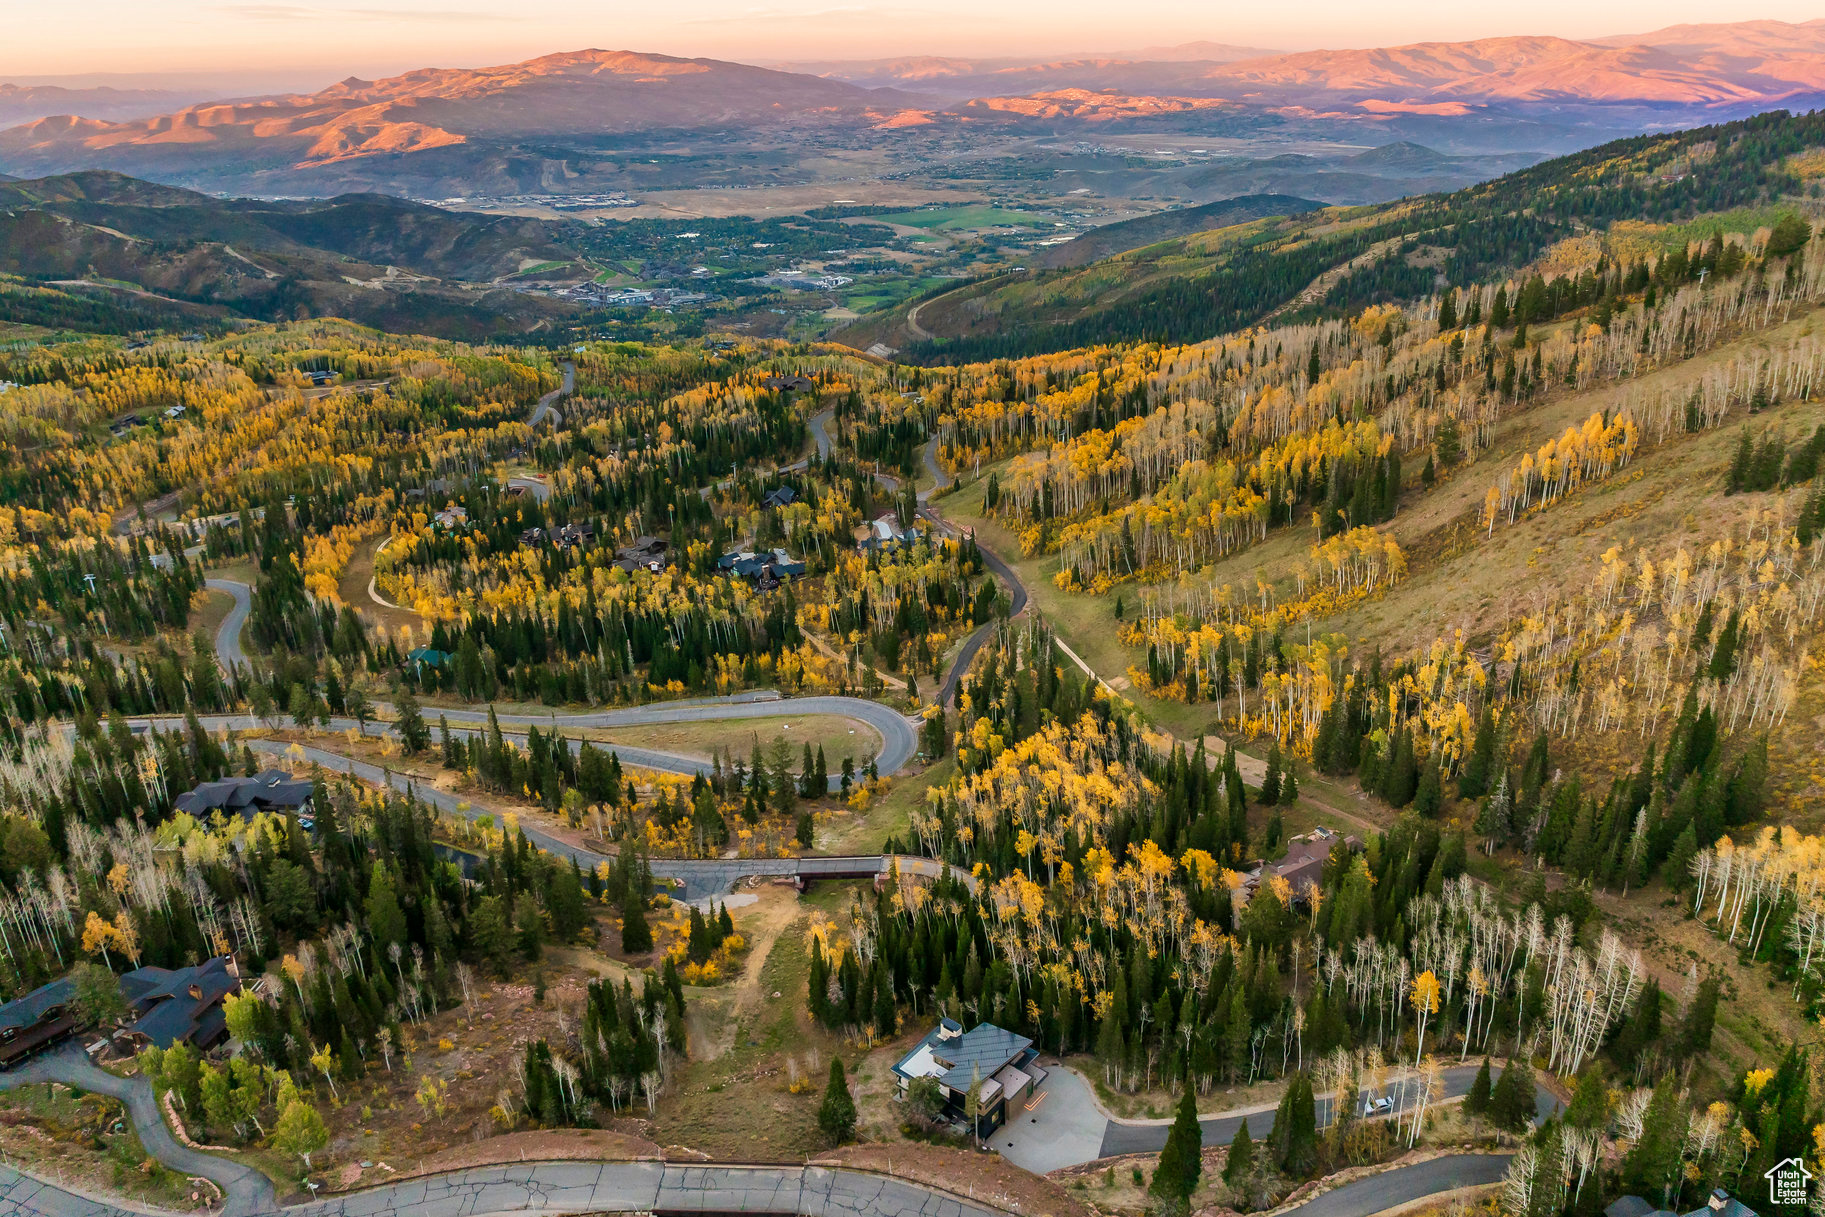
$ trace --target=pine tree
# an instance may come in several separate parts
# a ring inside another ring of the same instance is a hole
[[[1231,998],[1226,1021],[1227,1063],[1231,1081],[1239,1080],[1244,1076],[1248,1063],[1248,1045],[1251,1031],[1243,985],[1239,978],[1231,982]]]
[[[818,1112],[819,1129],[835,1144],[841,1144],[853,1138],[857,1119],[856,1106],[847,1084],[845,1071],[840,1058],[833,1056],[826,1090]]]
[[[1277,738],[1270,745],[1263,782],[1259,794],[1260,804],[1271,806],[1279,802],[1280,791],[1281,754]]]
[[[653,949],[653,939],[650,927],[645,915],[643,894],[636,891],[630,891],[622,907],[623,923],[621,941],[623,953],[629,955],[641,955]]]
[[[1464,1101],[1464,1108],[1467,1113],[1473,1115],[1482,1115],[1489,1111],[1492,1097],[1491,1070],[1490,1059],[1485,1056]]]
[[[1621,1180],[1624,1190],[1640,1194],[1661,1206],[1670,1203],[1672,1189],[1676,1187],[1685,1131],[1684,1112],[1677,1093],[1677,1082],[1668,1074],[1657,1083],[1642,1118],[1642,1135],[1622,1161]]]
[[[1283,1172],[1293,1178],[1303,1178],[1316,1162],[1318,1148],[1315,1097],[1309,1077],[1303,1070],[1294,1075],[1276,1118],[1274,1133]]]
[[[1492,1091],[1489,1109],[1490,1120],[1499,1127],[1513,1131],[1523,1130],[1531,1123],[1535,1114],[1535,1102],[1531,1064],[1522,1059],[1512,1056]]]
[[[1458,778],[1459,797],[1466,799],[1477,799],[1489,792],[1491,771],[1495,760],[1495,728],[1491,704],[1486,700],[1481,712],[1472,747]]]
[[[395,693],[396,720],[395,729],[401,740],[403,749],[407,755],[416,755],[427,747],[430,741],[429,730],[423,720],[418,703],[408,690],[401,686]]]
[[[1712,973],[1700,984],[1678,1031],[1678,1044],[1680,1056],[1684,1059],[1695,1058],[1708,1052],[1712,1040],[1721,981],[1717,973]]]
[[[1741,492],[1745,489],[1750,475],[1754,457],[1754,442],[1746,423],[1740,431],[1739,440],[1727,477],[1726,494],[1733,494]]]
[[[1249,1175],[1253,1168],[1254,1148],[1245,1116],[1231,1143],[1222,1176],[1226,1183],[1236,1186]]]
[[[1202,1139],[1193,1089],[1188,1083],[1184,1088],[1178,1109],[1149,1187],[1149,1193],[1160,1203],[1161,1211],[1168,1213],[1184,1213],[1201,1177],[1201,1153]]]

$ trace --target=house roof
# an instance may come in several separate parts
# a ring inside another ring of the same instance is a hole
[[[893,1067],[895,1072],[908,1078],[935,1077],[952,1090],[967,1090],[973,1080],[980,1079],[984,1084],[984,1100],[988,1101],[987,1085],[1003,1068],[1016,1062],[1032,1045],[1032,1040],[991,1024],[981,1024],[966,1033],[962,1032],[959,1024],[947,1019],[942,1021]]]
[[[1713,1192],[1710,1204],[1687,1213],[1684,1217],[1758,1217],[1755,1211],[1719,1189]]]
[[[0,1006],[0,1028],[23,1030],[37,1024],[50,1009],[69,1003],[75,996],[75,983],[67,977],[46,984],[17,999]]]
[[[269,769],[250,777],[239,777],[203,783],[173,800],[177,809],[199,817],[215,810],[231,811],[296,809],[308,802],[314,793],[314,783],[309,780],[296,780],[285,770]]]
[[[1614,1201],[1604,1209],[1605,1217],[1646,1217],[1655,1212],[1654,1207],[1643,1198],[1637,1195],[1625,1195]]]
[[[139,968],[120,977],[121,994],[139,1016],[127,1031],[145,1037],[158,1047],[167,1047],[182,1040],[208,1044],[225,1026],[225,1016],[221,1008],[225,996],[240,989],[240,981],[231,969],[229,956],[218,956],[196,966],[173,970],[154,967]]]

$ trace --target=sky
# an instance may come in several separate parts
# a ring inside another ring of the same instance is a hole
[[[371,77],[425,66],[454,67],[507,63],[559,50],[622,49],[763,63],[918,54],[1043,55],[1122,50],[1200,40],[1287,50],[1371,46],[1525,33],[1585,37],[1644,31],[1686,21],[1717,20],[1717,6],[1697,0],[1537,0],[1528,6],[1468,5],[1459,0],[1310,0],[1274,5],[1184,0],[935,0],[677,0],[657,4],[615,0],[132,0],[2,0],[6,37],[0,40],[0,80],[130,73],[138,84],[197,74],[287,88],[326,83],[350,74]],[[1729,15],[1803,21],[1819,16],[1815,0],[1766,0],[1758,12]]]

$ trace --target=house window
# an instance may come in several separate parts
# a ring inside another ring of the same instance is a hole
[[[15,1039],[17,1034],[17,1029],[12,1027],[8,1027],[0,1030],[0,1042],[4,1042],[9,1043]]]

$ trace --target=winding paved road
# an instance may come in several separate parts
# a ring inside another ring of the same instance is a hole
[[[231,596],[235,602],[230,611],[218,628],[215,641],[217,659],[225,673],[232,675],[238,667],[247,665],[248,660],[241,641],[241,635],[251,609],[251,588],[246,584],[228,579],[210,578],[204,581],[208,589],[225,593]]]
[[[575,379],[575,364],[569,361],[561,363],[563,370],[563,378],[561,386],[540,398],[527,421],[529,426],[536,427],[548,418],[555,417],[561,424],[563,416],[555,409],[555,402],[561,397],[566,397],[574,393]]]
[[[273,1186],[266,1176],[251,1167],[187,1147],[176,1139],[159,1113],[151,1085],[141,1076],[122,1078],[94,1065],[73,1041],[57,1051],[36,1057],[0,1073],[0,1091],[31,1084],[55,1082],[112,1097],[124,1103],[144,1149],[168,1167],[189,1176],[205,1176],[223,1189],[225,1216],[267,1211],[275,1207]],[[33,1211],[13,1209],[14,1187],[0,1173],[0,1211]],[[62,1214],[99,1211],[93,1207],[85,1209],[65,1207],[40,1210]],[[77,1200],[72,1194],[41,1185],[56,1196]]]
[[[1467,1187],[1500,1183],[1507,1171],[1510,1156],[1498,1154],[1454,1154],[1375,1174],[1337,1187],[1287,1211],[1282,1217],[1369,1217],[1422,1198]]]
[[[884,704],[858,697],[816,696],[786,699],[774,691],[762,690],[717,697],[681,700],[634,707],[564,714],[496,714],[502,728],[551,727],[561,731],[762,718],[801,718],[817,715],[839,716],[865,723],[881,737],[881,748],[873,757],[878,773],[895,774],[915,755],[918,745],[915,723]],[[242,582],[211,578],[205,586],[234,596],[235,604],[216,632],[217,659],[228,672],[249,662],[240,639],[251,605],[251,589]],[[687,776],[711,773],[713,766],[702,759],[604,741],[627,765]],[[486,709],[424,707],[424,715],[432,723],[440,714],[449,720],[453,734],[467,736],[484,727],[489,717]],[[262,725],[249,715],[211,715],[201,718],[206,727],[248,729]],[[329,728],[344,732],[359,725],[352,718],[331,718]],[[137,725],[157,725],[166,719],[142,718],[131,720]],[[565,735],[574,752],[582,743],[578,737]],[[830,778],[832,790],[841,788],[839,776]],[[854,757],[859,767],[868,761],[868,754]],[[374,724],[379,730],[392,731],[386,724]]]
[[[280,1211],[292,1217],[475,1217],[518,1212],[712,1214],[753,1213],[810,1217],[998,1217],[1008,1211],[987,1197],[978,1200],[885,1174],[846,1167],[581,1161],[514,1164],[473,1168],[412,1179],[280,1209],[269,1197],[262,1203],[225,1206],[222,1217],[248,1217]],[[0,1212],[28,1217],[135,1217],[148,1211],[86,1197],[0,1166]]]

